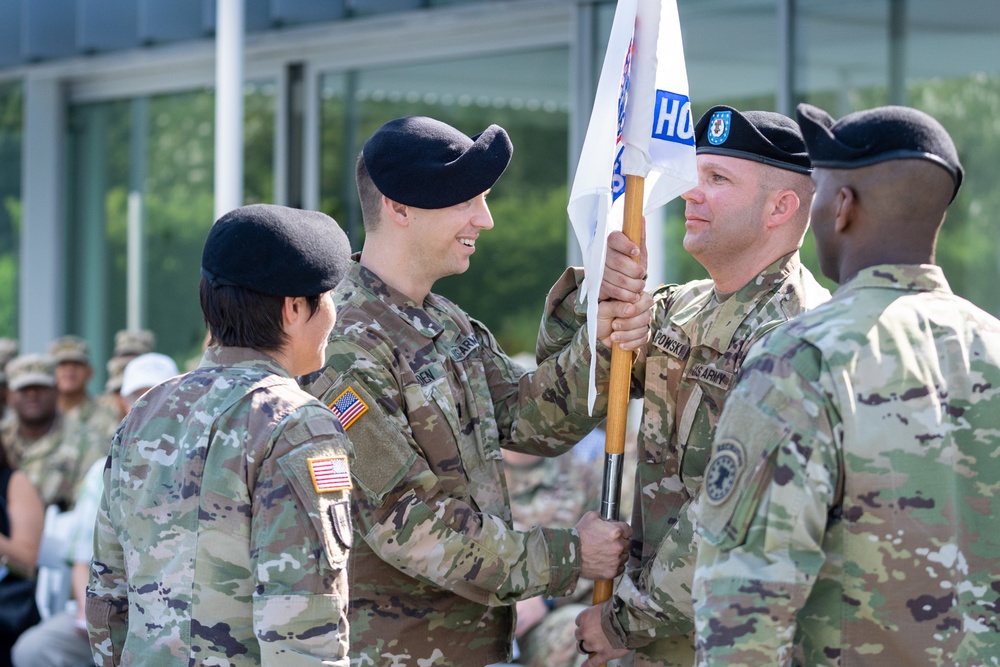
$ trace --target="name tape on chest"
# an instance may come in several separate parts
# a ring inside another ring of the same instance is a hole
[[[352,488],[348,463],[346,456],[334,456],[330,457],[315,457],[307,459],[309,469],[316,492],[323,493],[347,490]]]
[[[429,369],[425,369],[416,373],[415,376],[421,387],[426,386],[434,381],[435,379],[433,372]]]
[[[342,426],[345,431],[366,412],[368,411],[368,406],[352,388],[348,387],[329,405],[330,409],[336,414]]]
[[[671,337],[666,331],[661,330],[654,333],[652,341],[654,346],[671,356],[684,360],[688,357],[690,350],[690,345],[682,340]]]

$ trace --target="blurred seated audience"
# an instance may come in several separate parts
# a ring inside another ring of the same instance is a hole
[[[42,501],[37,491],[24,473],[11,468],[0,447],[0,501],[0,551],[0,667],[11,666],[11,650],[18,636],[41,619],[35,601],[35,565],[38,555],[43,530],[44,512]]]
[[[105,458],[93,464],[87,473],[73,512],[72,528],[67,538],[67,558],[72,564],[71,579],[73,599],[64,611],[54,614],[22,635],[13,649],[13,664],[17,667],[80,667],[93,664],[85,619],[86,590],[93,553],[93,533],[100,500],[103,491]],[[158,353],[147,353],[134,358],[125,366],[121,381],[120,394],[129,408],[150,388],[178,374],[177,366],[171,358]]]

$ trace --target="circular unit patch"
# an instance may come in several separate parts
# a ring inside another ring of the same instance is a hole
[[[731,494],[738,478],[744,467],[745,457],[742,445],[733,440],[722,440],[717,446],[705,474],[705,493],[710,504],[717,505],[723,503]]]

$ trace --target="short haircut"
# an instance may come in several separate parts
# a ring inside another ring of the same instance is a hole
[[[362,153],[358,157],[356,164],[356,181],[365,231],[369,233],[376,229],[380,223],[382,193],[376,187],[366,167]]]
[[[235,347],[245,347],[260,350],[278,350],[287,343],[288,337],[283,327],[282,312],[285,297],[265,294],[237,286],[213,286],[203,277],[199,287],[202,312],[211,336],[211,344]],[[310,307],[310,317],[319,308],[320,294],[305,297]]]

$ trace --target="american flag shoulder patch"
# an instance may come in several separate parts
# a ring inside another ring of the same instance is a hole
[[[346,490],[352,488],[348,463],[346,456],[332,456],[330,457],[315,457],[307,459],[308,465],[316,493],[322,493]]]
[[[361,416],[368,410],[368,406],[352,388],[348,386],[329,406],[332,411],[336,414],[341,423],[342,427],[346,430]]]

